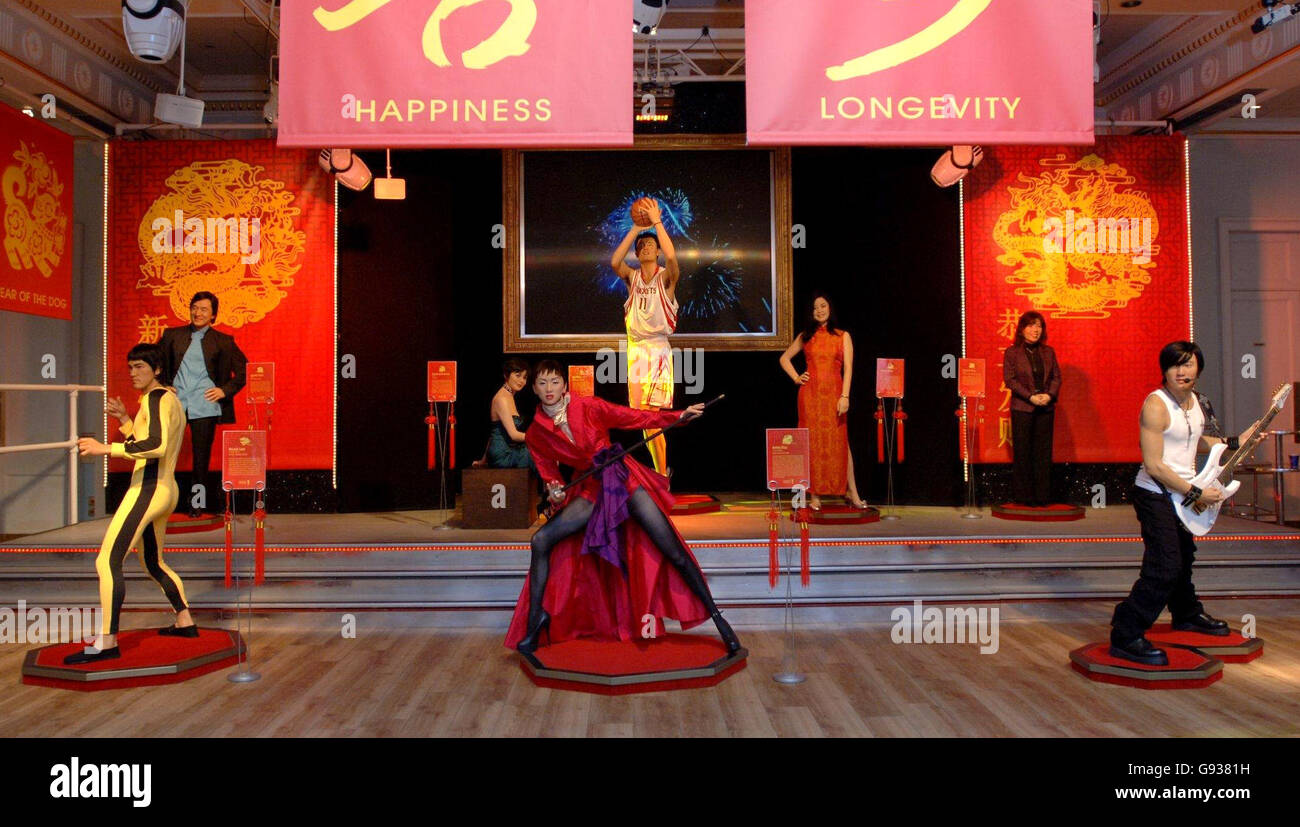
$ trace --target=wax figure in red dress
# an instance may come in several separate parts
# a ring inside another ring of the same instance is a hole
[[[848,444],[847,416],[853,371],[854,352],[852,339],[848,332],[839,328],[827,295],[819,290],[814,296],[809,322],[779,359],[782,369],[798,386],[798,427],[808,429],[810,438],[810,507],[818,511],[821,506],[820,495],[842,495],[853,508],[866,509],[868,504],[859,497],[851,451]],[[791,359],[802,351],[807,369],[801,375],[795,371]]]
[[[672,503],[665,478],[626,456],[564,494],[559,464],[571,467],[576,476],[622,450],[609,440],[608,429],[658,429],[701,414],[702,404],[680,411],[635,410],[593,397],[569,397],[561,365],[546,359],[535,370],[534,388],[540,403],[525,441],[554,502],[565,504],[558,514],[533,535],[530,573],[524,584],[504,645],[522,652],[535,651],[544,630],[552,643],[577,638],[628,640],[640,638],[646,614],[655,617],[656,636],[663,631],[661,617],[674,618],[686,629],[711,618],[731,653],[741,648],[738,639],[715,605],[698,564],[667,515]]]

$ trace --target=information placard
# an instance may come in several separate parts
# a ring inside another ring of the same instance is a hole
[[[246,399],[248,403],[267,403],[274,402],[275,392],[275,362],[248,362],[247,367],[247,384],[245,389]]]
[[[568,385],[571,396],[578,397],[594,397],[594,365],[570,365],[568,369]]]
[[[223,490],[261,490],[266,488],[267,450],[267,432],[260,430],[227,430],[222,433],[222,470]]]
[[[878,358],[876,376],[876,396],[900,398],[904,396],[904,359],[898,359]]]
[[[966,398],[981,397],[986,396],[986,359],[959,359],[958,379],[959,383],[959,395]]]
[[[427,396],[429,402],[454,402],[456,398],[456,361],[429,361],[427,377]]]
[[[766,430],[767,485],[769,490],[800,488],[807,489],[810,485],[810,441],[808,428],[775,428]]]

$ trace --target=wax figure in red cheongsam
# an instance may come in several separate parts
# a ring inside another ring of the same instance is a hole
[[[681,419],[700,416],[702,404],[680,411],[635,410],[592,397],[569,397],[561,365],[546,359],[534,370],[534,389],[540,402],[532,426],[526,431],[526,443],[554,502],[563,506],[559,513],[533,535],[531,565],[504,644],[526,653],[535,650],[544,631],[552,643],[577,638],[628,640],[639,638],[647,615],[654,617],[655,635],[662,631],[662,618],[669,616],[688,629],[712,617],[729,652],[740,650],[740,642],[715,605],[696,560],[666,514],[672,505],[666,480],[626,455],[564,494],[559,465],[567,465],[578,475],[623,451],[610,443],[608,429],[661,429]]]

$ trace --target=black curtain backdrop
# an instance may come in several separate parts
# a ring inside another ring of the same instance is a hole
[[[457,458],[462,469],[482,453],[488,431],[488,402],[502,380],[502,250],[493,244],[502,221],[501,152],[483,151],[402,151],[393,154],[394,174],[407,179],[406,201],[377,201],[371,192],[340,191],[339,244],[339,354],[354,358],[356,378],[339,378],[338,490],[331,490],[329,471],[272,471],[267,501],[274,512],[374,511],[438,507],[439,475],[426,470],[425,362],[452,358],[459,363]],[[956,379],[941,376],[945,356],[960,353],[960,300],[957,190],[936,188],[927,175],[939,149],[798,148],[793,151],[793,286],[796,330],[806,318],[813,290],[829,291],[841,325],[854,336],[856,362],[850,409],[850,437],[861,493],[875,505],[885,501],[886,473],[876,458],[874,377],[876,357],[906,359],[906,461],[894,471],[896,502],[911,505],[958,505],[964,500],[957,443]],[[678,385],[677,407],[725,393],[728,399],[704,420],[670,435],[669,457],[677,492],[754,492],[764,497],[764,429],[797,425],[796,388],[779,368],[777,351],[704,353],[701,392],[692,396]],[[1111,505],[1127,500],[1135,465],[1055,465],[1052,490],[1059,500],[1089,505],[1096,484],[1104,484]],[[979,503],[1004,502],[1010,495],[1010,465],[976,466]],[[595,353],[518,354],[531,363],[548,355],[564,364],[596,364]],[[110,474],[109,508],[119,503],[130,475]],[[625,386],[597,385],[600,397],[626,404]],[[535,399],[526,391],[519,398],[520,413],[530,421]],[[383,170],[383,153],[361,154],[373,170]],[[449,498],[459,490],[459,469],[448,475]],[[251,511],[251,499],[238,503],[239,514]],[[626,445],[641,435],[619,433]]]
[[[452,358],[459,363],[457,459],[462,468],[481,454],[488,431],[488,402],[500,383],[502,250],[492,246],[501,215],[501,159],[498,151],[428,151],[394,153],[394,174],[407,179],[407,201],[376,201],[371,192],[340,194],[339,353],[355,356],[356,378],[339,380],[339,506],[344,511],[434,507],[438,502],[438,476],[425,469],[425,362]],[[875,461],[874,390],[876,357],[907,359],[907,461],[894,471],[897,500],[913,504],[959,503],[961,487],[956,441],[956,380],[940,378],[943,356],[960,350],[959,263],[956,190],[938,190],[927,178],[936,150],[812,149],[793,152],[793,223],[802,227],[802,245],[793,250],[796,325],[805,318],[813,289],[830,291],[842,326],[853,334],[857,358],[850,412],[850,435],[862,492],[876,503],[885,497],[885,473]],[[676,491],[762,491],[764,484],[764,428],[797,425],[796,388],[779,368],[777,351],[704,353],[701,394],[691,396],[678,385],[678,406],[726,393],[728,399],[706,419],[671,435],[669,451]],[[597,386],[600,397],[626,403],[624,386]],[[595,364],[595,353],[558,354],[561,363]],[[528,420],[534,403],[531,393],[522,393],[519,408]],[[372,169],[383,169],[382,154],[362,153]],[[457,489],[458,473],[451,473],[448,484]],[[628,444],[640,434],[621,434]],[[531,363],[545,354],[525,354]]]

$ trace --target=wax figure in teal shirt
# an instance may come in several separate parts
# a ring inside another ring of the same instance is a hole
[[[219,487],[211,484],[208,471],[217,424],[235,423],[233,398],[246,384],[246,358],[231,336],[214,329],[219,305],[219,299],[209,291],[195,293],[190,303],[191,325],[166,329],[158,344],[163,350],[166,375],[170,378],[184,409],[191,436],[193,459],[190,485],[203,484],[209,504]],[[189,512],[192,517],[199,517],[201,509],[190,507]],[[182,501],[190,502],[190,498],[182,495]]]

